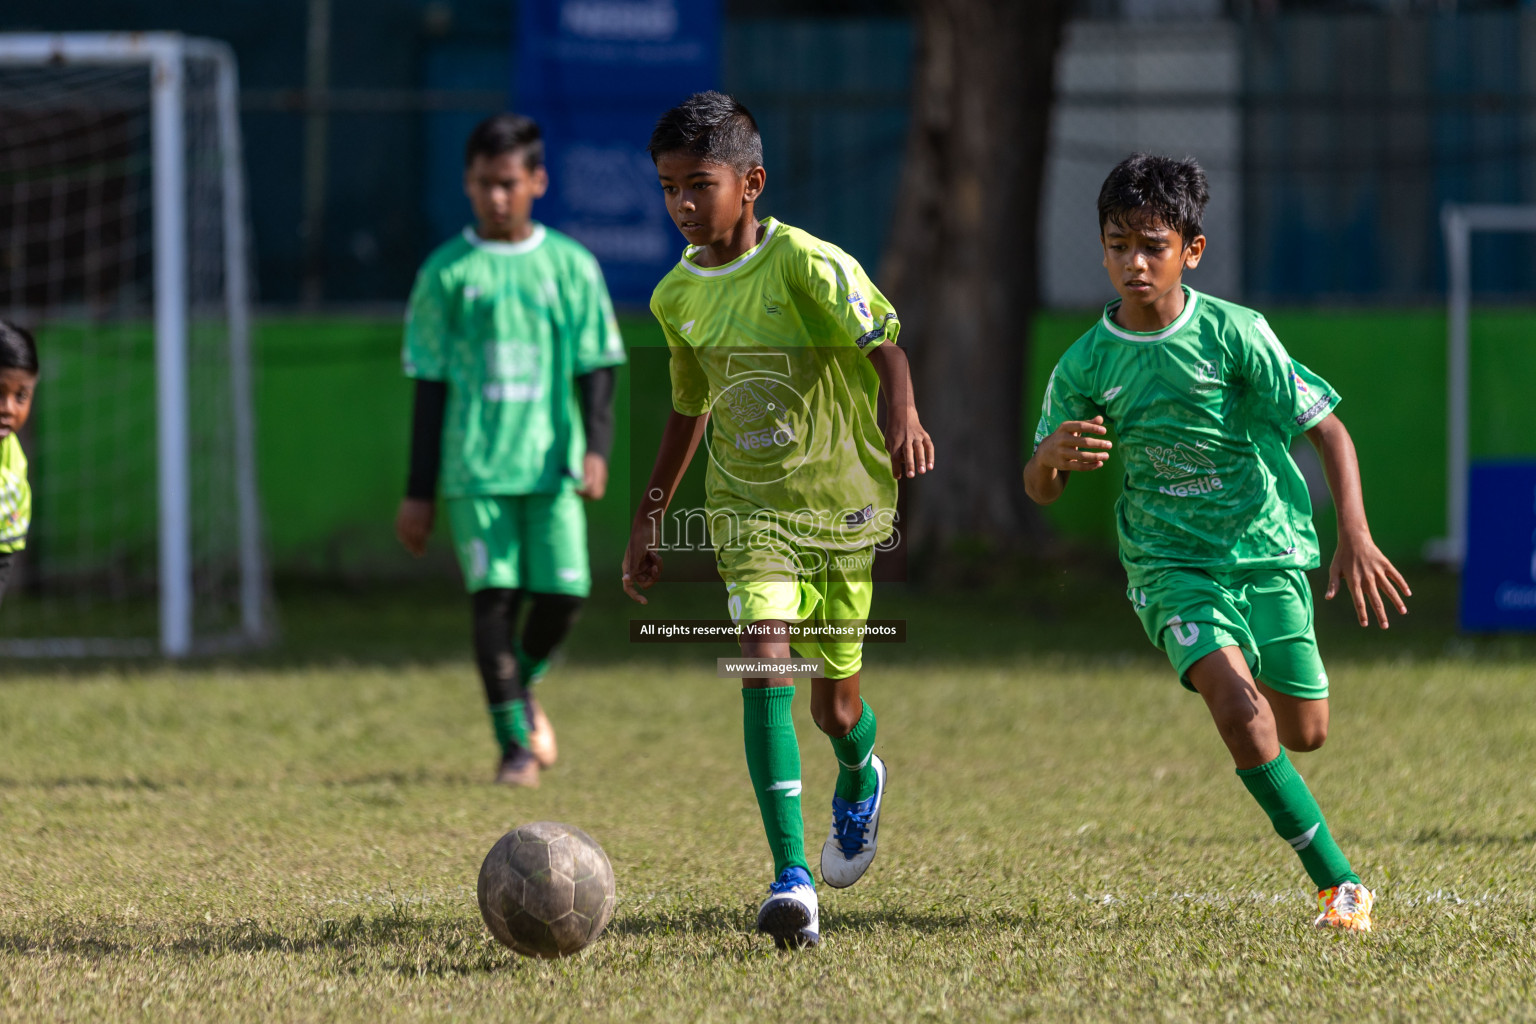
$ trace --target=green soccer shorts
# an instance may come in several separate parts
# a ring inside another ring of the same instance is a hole
[[[587,597],[591,589],[583,499],[569,486],[555,494],[448,498],[446,503],[452,532],[466,588],[471,593],[488,588],[521,589],[531,592]]]
[[[874,545],[850,551],[837,551],[797,544],[776,529],[753,534],[740,544],[717,550],[717,568],[726,584],[729,615],[735,623],[781,620],[839,632],[850,639],[794,639],[790,646],[800,658],[822,658],[825,678],[844,679],[861,671],[863,642],[859,632],[869,616],[873,592],[871,574],[874,556]]]
[[[1166,653],[1184,686],[1192,690],[1187,671],[1199,659],[1225,646],[1241,648],[1254,677],[1277,691],[1300,699],[1319,699],[1328,697],[1328,678],[1318,651],[1313,626],[1313,600],[1308,579],[1300,569],[1208,570],[1178,568],[1157,571],[1141,586],[1128,588],[1127,594],[1152,644]]]

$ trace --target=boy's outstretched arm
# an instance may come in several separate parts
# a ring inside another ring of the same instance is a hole
[[[1373,610],[1382,629],[1389,628],[1383,593],[1401,614],[1408,614],[1403,596],[1411,596],[1411,591],[1403,577],[1374,543],[1366,519],[1356,450],[1349,433],[1336,415],[1330,415],[1305,433],[1321,458],[1337,511],[1338,542],[1329,572],[1329,585],[1324,597],[1331,600],[1337,593],[1342,579],[1351,594],[1361,626],[1369,625],[1368,607]]]
[[[1102,435],[1108,433],[1101,416],[1095,416],[1091,421],[1067,420],[1041,442],[1024,469],[1024,481],[1027,494],[1038,504],[1047,505],[1056,501],[1065,490],[1069,473],[1097,470],[1107,462],[1113,443],[1101,437],[1084,435]]]
[[[909,363],[903,351],[893,343],[882,343],[871,352],[869,358],[876,371],[886,398],[888,414],[885,432],[886,448],[891,455],[893,475],[898,479],[904,476],[911,478],[935,468],[935,452],[932,440],[920,423],[913,396]]]
[[[647,604],[647,599],[638,591],[648,589],[661,577],[662,560],[656,549],[659,545],[662,519],[703,437],[709,414],[687,416],[673,410],[670,414],[659,447],[653,470],[636,512],[623,562],[622,579],[625,592],[638,603]]]

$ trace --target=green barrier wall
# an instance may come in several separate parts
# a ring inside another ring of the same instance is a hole
[[[259,326],[257,391],[260,479],[269,547],[278,571],[409,572],[411,562],[394,541],[392,525],[405,480],[412,391],[399,366],[400,324],[398,320],[266,319]],[[616,560],[621,554],[628,523],[628,372],[623,368],[619,378],[616,442],[607,497],[587,508],[596,557]],[[623,332],[628,345],[665,345],[658,327],[648,318],[624,318]],[[439,560],[447,549],[442,528],[435,537]]]
[[[270,552],[279,571],[385,574],[413,571],[392,537],[392,520],[404,483],[411,391],[398,366],[398,320],[265,318],[256,337],[260,476]],[[1379,543],[1394,557],[1413,558],[1444,526],[1444,318],[1437,311],[1278,311],[1269,319],[1292,353],[1334,383],[1345,398],[1339,412],[1358,442],[1370,519]],[[91,417],[92,372],[128,373],[144,400],[123,425],[145,457],[133,461],[144,501],[113,503],[113,532],[128,528],[153,538],[149,359],[147,337],[112,360],[53,359],[38,402],[37,442],[57,460],[86,461],[95,479],[110,479],[119,460],[108,449],[70,442],[71,426]],[[1536,421],[1528,414],[1536,396],[1536,310],[1481,311],[1473,320],[1473,452],[1480,459],[1536,453]],[[618,559],[626,535],[629,501],[629,374],[621,374],[619,425],[608,497],[589,508],[596,564]],[[1117,468],[1074,480],[1066,496],[1048,512],[1063,534],[1091,544],[1113,545],[1112,506],[1122,482]],[[1022,431],[1032,432],[1041,388],[1059,354],[1093,322],[1094,314],[1051,312],[1038,317]],[[54,512],[97,530],[109,524],[78,495],[58,492],[39,479],[39,514],[51,501]],[[622,327],[630,346],[661,347],[660,333],[649,317],[626,317]],[[634,441],[645,473],[661,426],[647,423]],[[1331,512],[1318,516],[1325,542],[1333,530]],[[447,547],[439,533],[434,562],[447,562]],[[70,348],[58,334],[57,357]]]

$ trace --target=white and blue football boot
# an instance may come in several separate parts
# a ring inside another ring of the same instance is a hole
[[[815,946],[819,943],[819,918],[818,903],[812,878],[806,869],[793,865],[784,869],[777,881],[770,884],[770,896],[761,905],[758,913],[757,930],[773,936],[776,946],[781,949],[788,949]]]
[[[885,763],[878,756],[870,754],[877,779],[875,793],[864,801],[853,802],[834,796],[832,803],[833,813],[832,827],[822,850],[820,866],[823,881],[835,888],[845,888],[853,885],[863,876],[876,854],[881,805],[885,794],[887,773]]]

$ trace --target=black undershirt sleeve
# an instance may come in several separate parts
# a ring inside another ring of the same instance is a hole
[[[412,499],[435,500],[441,460],[442,434],[446,410],[447,384],[441,381],[417,380],[414,399],[409,472],[405,496]]]
[[[582,412],[587,452],[598,454],[606,460],[610,454],[614,437],[614,414],[615,372],[612,367],[604,367],[575,378]]]

